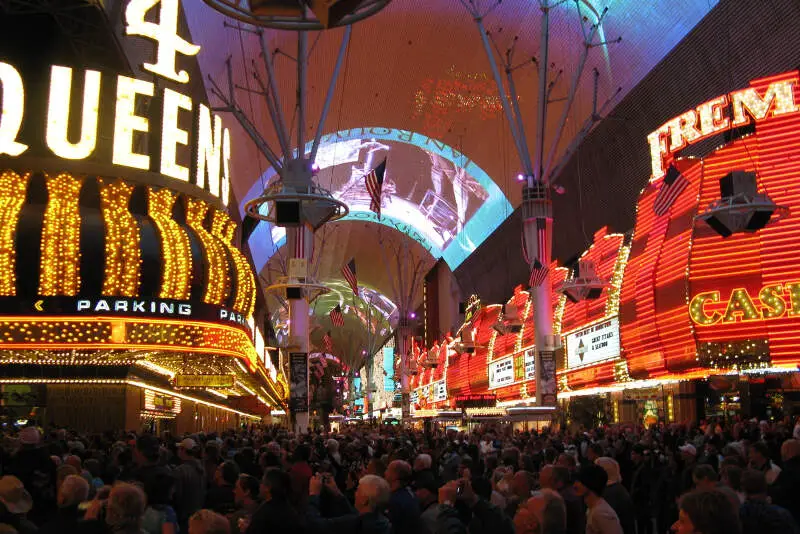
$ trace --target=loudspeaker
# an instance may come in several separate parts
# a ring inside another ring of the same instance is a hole
[[[775,210],[773,209],[768,209],[764,208],[755,211],[752,215],[745,228],[745,231],[753,232],[764,228],[769,222]]]
[[[297,226],[301,224],[300,209],[300,201],[275,201],[276,226]]]
[[[597,299],[601,296],[603,287],[591,287],[588,291],[586,298],[590,300]]]
[[[301,287],[287,287],[286,292],[286,298],[289,300],[299,300],[303,298],[303,291]]]
[[[366,0],[310,0],[310,7],[315,16],[317,17],[324,27],[328,28],[338,25],[341,20],[346,16],[356,11],[362,4],[367,4]]]
[[[757,192],[756,174],[752,172],[740,171],[733,171],[719,179],[720,194],[723,199],[743,194],[751,198],[755,196]]]

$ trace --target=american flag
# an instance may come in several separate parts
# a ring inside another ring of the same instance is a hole
[[[344,327],[344,320],[342,310],[338,303],[330,312],[329,314],[332,324],[337,327]]]
[[[371,200],[370,205],[370,210],[377,214],[377,215],[380,220],[381,212],[381,204],[382,188],[386,166],[386,159],[382,163],[365,175],[365,182],[366,188]]]
[[[358,283],[356,275],[356,266],[354,258],[350,260],[350,262],[344,265],[341,270],[342,274],[350,286],[354,294],[354,295],[358,296]]]
[[[690,182],[678,170],[674,165],[670,165],[662,184],[657,194],[653,207],[655,215],[659,217],[666,214],[675,201],[679,196],[688,186]]]
[[[537,252],[536,257],[531,264],[531,272],[529,280],[529,286],[533,288],[541,286],[544,282],[549,272],[549,266],[542,263],[540,260],[547,258],[547,222],[545,218],[537,218],[536,222],[537,230]]]
[[[323,337],[323,342],[325,349],[325,350],[328,354],[333,352],[333,340],[330,332],[326,332],[324,336]]]

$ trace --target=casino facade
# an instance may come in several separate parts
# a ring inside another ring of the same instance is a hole
[[[653,179],[639,194],[635,227],[625,234],[613,234],[604,228],[595,233],[592,245],[568,268],[553,264],[553,302],[555,331],[561,342],[555,356],[559,403],[564,409],[564,422],[570,422],[570,405],[593,406],[595,421],[616,422],[697,421],[710,416],[739,414],[766,419],[793,413],[800,407],[800,353],[797,336],[800,314],[800,276],[795,248],[800,236],[800,197],[796,184],[800,147],[795,134],[800,126],[800,75],[794,71],[757,80],[689,111],[668,122],[649,137],[653,159]],[[505,304],[485,304],[474,295],[465,306],[465,320],[459,331],[428,348],[414,347],[418,373],[411,379],[417,419],[460,420],[501,419],[536,425],[532,301],[521,285]],[[656,212],[660,189],[678,176],[681,184],[668,210]],[[700,141],[715,143],[702,157],[681,157],[680,149]],[[582,283],[587,292],[573,293]]]
[[[231,141],[228,131],[207,104],[186,96],[189,75],[174,58],[171,65],[159,55],[156,64],[144,65],[149,74],[146,80],[114,63],[97,70],[48,64],[46,52],[34,61],[17,49],[0,63],[3,111],[0,126],[0,384],[3,423],[53,424],[92,430],[115,428],[185,431],[221,429],[256,422],[282,408],[289,389],[266,343],[265,311],[249,261],[239,249],[239,226],[229,215]],[[128,9],[127,34],[152,39],[150,24]],[[190,43],[180,42],[177,50],[189,58],[199,52]]]

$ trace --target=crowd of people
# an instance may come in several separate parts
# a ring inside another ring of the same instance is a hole
[[[615,426],[572,432],[518,432],[505,425],[478,428],[468,432],[383,426],[347,427],[333,434],[321,431],[296,434],[274,425],[181,436],[111,432],[97,435],[29,427],[5,433],[0,461],[0,533],[19,533],[292,534],[663,534],[671,531],[681,534],[800,534],[800,420],[704,422],[699,425]]]

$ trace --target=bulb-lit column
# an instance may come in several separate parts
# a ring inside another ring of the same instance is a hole
[[[310,395],[308,377],[309,327],[309,305],[308,296],[303,291],[300,299],[289,299],[290,331],[290,338],[293,352],[306,353],[306,388],[307,396]],[[304,226],[287,228],[287,237],[288,243],[293,251],[295,259],[306,260],[311,257],[314,234]],[[306,432],[309,425],[310,416],[308,403],[305,407],[296,407],[294,414],[294,426],[295,432]],[[291,266],[290,267],[290,278],[292,277]]]

